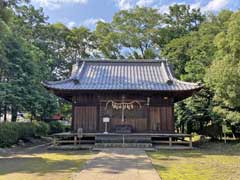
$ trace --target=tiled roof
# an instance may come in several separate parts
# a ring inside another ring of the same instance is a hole
[[[194,83],[190,83],[178,80],[173,76],[170,68],[167,61],[153,60],[149,61],[139,60],[125,61],[127,60],[116,60],[112,61],[108,60],[88,60],[84,61],[81,61],[74,69],[71,77],[65,80],[61,81],[47,81],[42,84],[48,89],[67,90],[136,90],[159,91],[171,91],[194,90],[202,87],[198,84]]]

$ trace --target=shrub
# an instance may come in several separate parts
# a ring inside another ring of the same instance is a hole
[[[19,134],[20,134],[16,125],[11,123],[3,123],[5,124],[0,124],[0,147],[11,146],[9,145],[15,144],[18,140]]]
[[[207,136],[211,137],[212,139],[216,139],[222,135],[222,127],[218,124],[214,124],[210,125],[204,128],[204,129],[201,134]]]
[[[31,137],[35,135],[35,128],[33,124],[31,123],[15,123],[15,125],[17,128],[19,139],[23,139],[29,137]]]
[[[65,130],[65,126],[59,122],[57,121],[51,121],[49,124],[50,128],[50,132],[51,134],[64,132]]]
[[[71,125],[65,125],[65,131],[67,132],[71,131],[72,128]]]
[[[35,131],[34,127],[32,123],[19,123],[13,122],[11,123],[6,123],[0,124],[0,146],[3,147],[10,146],[14,144],[16,144],[19,139],[23,139],[32,136],[34,136],[34,131]]]
[[[38,137],[41,136],[45,136],[49,133],[50,129],[49,125],[46,123],[42,121],[37,121],[39,122],[35,122],[33,123],[35,132],[34,131],[34,135]]]
[[[36,137],[42,136],[46,136],[49,131],[49,125],[43,122],[26,123],[22,123],[10,122],[8,123],[4,123],[0,124],[0,147],[7,147],[17,143],[19,139],[25,139],[29,137],[33,137],[38,136]]]

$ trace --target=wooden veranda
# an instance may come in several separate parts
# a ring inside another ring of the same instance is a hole
[[[184,145],[190,147],[188,148],[192,148],[192,135],[190,134],[179,134],[175,133],[169,134],[163,133],[165,134],[159,133],[110,133],[106,134],[102,133],[83,133],[80,137],[78,133],[77,133],[66,132],[68,133],[58,133],[53,135],[53,145],[55,146],[65,144],[77,145],[86,144],[90,142],[95,147],[137,147],[141,144],[144,145],[140,147],[151,147],[157,144],[158,145],[169,145],[167,146],[172,147],[175,145]],[[190,139],[187,142],[186,138]]]

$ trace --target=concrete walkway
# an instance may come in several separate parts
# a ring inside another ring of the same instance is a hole
[[[108,148],[110,149],[105,149],[99,153],[91,160],[87,162],[85,168],[81,172],[74,174],[73,180],[161,180],[157,173],[153,167],[151,162],[146,154],[144,150],[140,149],[128,148],[118,148],[120,149]]]

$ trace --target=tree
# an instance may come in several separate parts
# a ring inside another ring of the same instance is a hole
[[[220,32],[227,28],[222,24],[226,24],[231,15],[231,12],[226,10],[221,12],[217,16],[211,15],[207,21],[203,22],[200,26],[198,31],[190,32],[182,37],[176,38],[169,42],[163,49],[161,54],[168,59],[174,67],[174,70],[177,77],[187,81],[203,81],[204,76],[206,67],[208,67],[212,62],[216,51],[216,47],[214,43],[215,36]]]
[[[175,73],[177,77],[183,80],[197,82],[204,82],[204,78],[206,73],[206,69],[211,65],[214,59],[217,48],[215,44],[214,45],[214,40],[217,34],[226,29],[226,25],[232,13],[232,12],[226,10],[221,12],[216,16],[212,14],[207,17],[209,18],[198,27],[198,31],[194,31],[190,32],[182,37],[176,38],[169,42],[163,49],[162,54],[173,64]],[[219,119],[213,111],[214,107],[214,104],[212,100],[214,91],[208,87],[204,87],[198,94],[176,105],[177,124],[181,124],[182,127],[186,124],[189,124],[188,128],[192,128],[187,132],[203,132],[204,127],[206,127],[209,122],[214,122],[219,123]]]
[[[158,31],[161,26],[161,15],[157,11],[157,9],[147,8],[142,8],[138,7],[130,10],[123,10],[115,14],[111,23],[98,23],[95,33],[100,40],[99,43],[99,49],[102,51],[104,55],[110,58],[120,58],[124,57],[138,59],[142,59],[154,58],[158,56],[158,45],[156,42],[159,37]]]
[[[217,48],[216,56],[213,63],[208,70],[205,79],[209,87],[213,89],[215,93],[214,98],[216,105],[213,110],[222,116],[221,117],[232,125],[239,124],[240,122],[240,80],[239,82],[240,76],[240,19],[239,21],[240,16],[240,12],[235,12],[237,13],[232,14],[227,27],[227,30],[219,33],[216,37],[214,42]]]
[[[48,69],[44,68],[45,65],[43,55],[44,53],[36,46],[35,39],[38,36],[33,36],[33,30],[35,31],[40,30],[39,24],[45,25],[43,21],[38,21],[41,17],[40,11],[35,11],[32,6],[29,7],[25,6],[23,7],[17,6],[17,3],[13,4],[14,0],[10,2],[12,3],[5,7],[8,13],[11,17],[6,19],[1,17],[1,21],[5,28],[1,29],[0,33],[4,34],[0,38],[0,42],[1,48],[0,52],[1,58],[0,80],[1,94],[0,92],[1,108],[5,118],[7,111],[11,111],[12,117],[12,121],[16,121],[17,112],[21,111],[30,112],[34,118],[41,116],[43,112],[41,107],[46,106],[46,102],[53,102],[54,97],[46,97],[47,91],[39,84],[46,76]],[[57,109],[53,107],[47,113],[51,114]],[[5,13],[2,9],[1,15]],[[48,103],[49,106],[54,103]],[[36,26],[35,29],[32,27]]]
[[[163,17],[163,21],[164,27],[161,31],[165,36],[164,35],[164,40],[165,44],[176,38],[180,37],[189,33],[193,31],[197,31],[202,23],[203,22],[204,22],[206,17],[201,12],[199,8],[197,9],[193,8],[192,10],[189,5],[180,4],[176,4],[174,5],[169,7],[169,13],[165,13]]]

